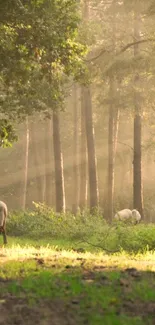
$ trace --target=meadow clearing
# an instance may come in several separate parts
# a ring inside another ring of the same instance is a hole
[[[65,216],[48,213],[45,218],[44,213],[27,213],[27,218],[25,213],[15,214],[8,219],[8,245],[0,248],[0,307],[1,313],[0,324],[54,324],[85,324],[96,325],[100,324],[111,325],[146,324],[153,325],[155,321],[155,254],[153,246],[155,239],[155,225],[149,225],[108,225],[98,216],[94,217],[87,215],[84,221],[80,218],[75,219],[72,215]]]

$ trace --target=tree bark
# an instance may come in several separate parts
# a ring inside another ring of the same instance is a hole
[[[107,219],[111,222],[113,218],[114,198],[114,175],[115,161],[117,146],[118,131],[119,125],[119,118],[120,112],[118,107],[115,107],[116,85],[117,80],[115,75],[109,78],[109,97],[110,101],[109,110],[109,115],[108,136],[108,198],[107,215]],[[116,29],[116,5],[117,1],[115,0],[114,0],[112,4],[113,8],[112,23],[112,45],[114,53],[115,53],[116,49],[116,37],[115,33]]]
[[[115,163],[116,154],[117,150],[118,138],[119,125],[120,119],[120,111],[119,107],[117,107],[115,108],[114,119],[114,165]]]
[[[82,7],[83,16],[83,21],[84,21],[88,22],[89,16],[89,0],[83,0],[83,4],[82,2],[83,8]]]
[[[135,88],[134,95],[134,149],[133,170],[133,207],[139,211],[142,217],[143,220],[144,216],[143,197],[142,175],[142,152],[141,147],[142,129],[142,125],[141,108],[138,95],[137,88],[140,87],[139,82],[140,77],[138,73],[135,74],[134,83]],[[137,42],[140,38],[140,34],[139,25],[140,18],[137,12],[138,12],[136,7],[135,5],[134,20],[134,37]],[[139,53],[139,45],[135,43],[134,48],[134,56],[137,56]]]
[[[79,185],[78,170],[78,105],[77,86],[75,83],[73,87],[73,92],[74,118],[74,125],[73,144],[73,194],[72,213],[75,214],[76,214],[78,209],[79,189]]]
[[[33,156],[34,166],[36,183],[37,185],[37,201],[39,202],[43,202],[44,200],[44,174],[43,170],[44,164],[44,155],[42,151],[42,144],[38,143],[38,142],[37,132],[42,132],[38,130],[39,121],[37,124],[32,122],[31,127],[32,144]],[[40,128],[41,130],[41,127]]]
[[[87,181],[87,153],[86,134],[86,127],[85,118],[86,120],[85,111],[85,87],[81,85],[81,134],[80,153],[80,187],[79,202],[80,210],[83,211],[87,206],[87,198],[88,194]],[[82,3],[82,16],[83,22],[88,22],[89,18],[89,0],[83,0]]]
[[[52,126],[51,119],[47,119],[45,123],[45,186],[46,184],[45,191],[45,201],[48,206],[52,206],[52,147],[51,143],[52,139]]]
[[[27,190],[28,174],[28,168],[29,152],[29,125],[28,116],[26,119],[26,135],[25,140],[26,138],[25,145],[25,160],[24,177],[24,181],[23,192],[23,196],[22,209],[25,210],[26,206],[26,202]]]
[[[113,216],[113,210],[114,190],[114,106],[113,102],[114,98],[114,81],[112,77],[110,80],[110,102],[111,100],[109,107],[109,117],[108,136],[108,197],[107,216],[108,219],[111,223]]]
[[[88,165],[89,183],[90,203],[90,210],[93,211],[95,207],[98,207],[98,190],[97,173],[97,169],[96,158],[95,149],[94,132],[92,110],[92,105],[90,88],[88,87],[84,87],[84,99],[85,117],[85,121],[86,135],[87,143],[88,161]]]
[[[56,202],[56,211],[59,212],[65,212],[65,192],[64,183],[63,164],[63,157],[62,153],[61,148],[60,131],[59,118],[58,112],[53,112],[53,145],[54,153],[55,173],[55,182]]]
[[[82,211],[86,208],[87,204],[87,154],[86,137],[85,118],[84,99],[84,88],[85,87],[81,86],[81,135],[80,140],[81,138],[80,151],[80,189],[79,202],[80,210]]]

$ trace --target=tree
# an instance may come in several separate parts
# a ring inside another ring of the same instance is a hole
[[[84,90],[84,86],[81,86],[81,117],[80,115],[81,121],[81,125],[80,144],[80,189],[79,202],[80,210],[82,211],[86,208],[87,200],[87,152],[86,137],[85,118],[85,106],[84,108],[85,103]]]
[[[133,171],[133,207],[139,211],[143,219],[144,217],[143,197],[142,184],[142,150],[141,146],[142,128],[142,118],[141,116],[142,112],[140,104],[139,96],[137,88],[141,87],[140,86],[140,77],[138,72],[136,72],[134,79],[134,84],[135,88],[134,95],[134,150]],[[140,28],[139,24],[140,20],[140,16],[138,14],[138,10],[137,6],[135,6],[134,13],[134,38],[136,41],[140,40]],[[134,57],[138,56],[139,52],[139,45],[135,43],[134,48]]]
[[[45,121],[45,160],[45,201],[48,206],[52,206],[52,167],[53,163],[52,154],[52,123],[51,119],[49,119]]]
[[[85,87],[84,90],[84,101],[85,117],[85,121],[86,135],[87,143],[88,163],[89,184],[90,202],[90,208],[92,212],[95,207],[98,207],[98,200],[99,202],[98,193],[97,170],[96,161],[95,147],[94,138],[93,115],[92,110],[92,105],[90,89],[89,87]]]
[[[114,113],[115,109],[114,105],[114,100],[115,82],[113,77],[111,78],[110,79],[110,89],[109,93],[110,97],[109,114],[108,136],[108,182],[107,186],[108,190],[108,198],[107,215],[107,219],[110,221],[112,221],[113,215],[113,210],[114,190]]]
[[[23,194],[23,198],[22,207],[24,211],[26,207],[27,186],[28,178],[28,170],[29,154],[29,122],[27,117],[26,122],[26,126],[25,143],[25,158],[24,175],[24,179]]]
[[[58,112],[53,112],[53,144],[54,154],[55,174],[55,182],[56,202],[56,211],[59,212],[65,212],[65,192],[64,183],[63,164],[63,157],[61,147],[60,133],[59,118]]]
[[[74,114],[74,119],[73,126],[74,124],[73,139],[73,201],[72,210],[73,214],[76,214],[78,209],[79,193],[79,188],[78,167],[78,91],[77,84],[74,84],[73,87],[73,102],[74,108],[73,106]]]
[[[108,136],[108,186],[107,184],[108,192],[108,198],[107,217],[108,221],[112,221],[113,216],[114,202],[114,187],[115,165],[115,160],[117,144],[117,140],[119,123],[119,108],[116,99],[116,91],[118,83],[118,82],[117,78],[115,73],[113,76],[110,76],[109,81],[109,115]],[[117,19],[116,21],[117,13],[116,15],[117,10],[117,6],[118,4],[116,0],[114,0],[112,4],[112,49],[115,56],[116,50],[116,33]]]
[[[43,140],[40,144],[40,140],[38,137],[38,126],[39,124],[40,131],[41,137],[40,135],[41,141],[42,139],[42,130],[43,126],[38,117],[37,118],[37,123],[33,121],[32,120],[30,132],[32,140],[32,149],[33,161],[35,180],[35,185],[37,189],[37,200],[40,202],[44,202],[44,184],[45,178],[44,174],[45,164],[45,157],[44,153]]]
[[[0,113],[4,114],[6,123],[1,133],[7,128],[8,121],[21,120],[25,119],[28,115],[32,115],[36,112],[43,112],[45,116],[49,118],[53,109],[61,109],[64,101],[64,84],[71,74],[77,80],[83,71],[83,64],[82,60],[84,52],[84,48],[77,40],[77,30],[79,22],[78,8],[78,4],[76,0],[33,0],[23,1],[25,0],[13,1],[7,0],[0,3],[0,105]],[[44,200],[44,184],[45,178],[41,171],[37,173],[38,185],[38,197],[40,201]],[[35,147],[36,170],[39,170],[39,157],[37,149]],[[5,144],[7,139],[5,132]]]
[[[83,117],[85,122],[86,140],[87,146],[88,164],[89,186],[89,195],[90,205],[90,209],[92,212],[94,208],[98,206],[99,201],[98,192],[97,170],[96,157],[95,149],[94,134],[93,117],[92,104],[91,93],[89,85],[84,85],[82,89],[82,101],[84,110]],[[84,0],[83,3],[82,13],[83,19],[83,23],[88,25],[89,21],[89,0]],[[87,57],[88,61],[90,53]],[[88,66],[88,71],[90,68],[88,64]]]
[[[0,47],[0,110],[9,119],[23,118],[28,114],[33,114],[36,110],[43,111],[46,115],[52,108],[60,107],[64,97],[63,92],[63,85],[68,75],[73,75],[77,77],[81,74],[82,68],[83,47],[76,41],[79,19],[77,11],[78,5],[76,0],[46,0],[36,1],[30,0],[26,1],[13,1],[7,0],[0,3],[0,36],[1,40]]]
[[[142,110],[145,106],[145,99],[147,104],[148,92],[146,95],[145,89],[148,80],[150,65],[149,50],[145,48],[149,39],[147,36],[148,30],[148,22],[145,23],[143,15],[143,25],[140,30],[141,35],[140,39],[135,38],[131,40],[131,35],[133,28],[132,24],[133,18],[133,7],[136,2],[127,0],[123,2],[113,1],[109,3],[100,3],[100,7],[105,8],[102,11],[106,22],[105,27],[105,31],[106,39],[105,37],[100,40],[100,45],[102,41],[102,46],[91,59],[94,66],[95,64],[101,71],[100,79],[102,77],[104,89],[107,78],[110,79],[111,87],[112,91],[110,96],[113,100],[111,102],[101,99],[101,103],[109,103],[110,112],[109,127],[109,174],[108,180],[109,194],[109,214],[111,220],[112,216],[114,175],[114,152],[116,145],[114,133],[115,133],[114,112],[118,112],[118,104],[120,105],[121,115],[125,115],[127,119],[130,115],[135,105],[135,101],[133,98],[133,74],[138,71],[139,76],[142,76],[142,81],[139,86],[137,82],[136,88],[140,88],[135,92],[139,93],[144,92],[143,97],[138,94],[138,98],[137,113],[139,105],[141,111],[140,115],[142,114]],[[140,162],[138,163],[139,158],[134,159],[137,172],[137,177],[135,181],[136,187],[140,186],[137,192],[139,196],[141,195],[140,184],[141,183],[140,179],[141,169]],[[140,137],[140,128],[137,123],[135,129],[138,133],[135,137],[135,146],[137,146],[136,152],[138,153],[140,147],[137,141],[141,142]],[[132,22],[126,28],[126,38],[123,37],[121,24],[128,20]],[[136,1],[138,4],[138,12],[140,15],[146,6],[146,1]],[[140,50],[138,54],[133,59],[132,52],[134,46],[138,46]],[[110,34],[106,33],[108,29],[107,25],[111,17],[109,28]],[[117,23],[113,32],[111,26],[113,26],[115,22]],[[116,17],[117,19],[112,19],[112,15]],[[141,85],[145,85],[145,87],[142,89]],[[115,32],[116,30],[116,35],[114,38]],[[117,90],[119,87],[119,93]]]

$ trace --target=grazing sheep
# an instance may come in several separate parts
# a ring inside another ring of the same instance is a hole
[[[141,216],[138,210],[134,209],[132,211],[132,216],[136,223],[139,223],[141,219]]]
[[[7,215],[8,213],[7,205],[2,201],[0,201],[0,233],[2,233],[3,237],[3,243],[6,244],[7,244],[7,238],[5,228]]]
[[[130,209],[124,209],[122,210],[117,212],[115,216],[114,217],[115,220],[120,221],[128,221],[136,223],[139,223],[141,219],[141,216],[139,212],[135,209],[131,211]]]

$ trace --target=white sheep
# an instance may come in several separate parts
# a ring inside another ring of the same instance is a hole
[[[2,201],[0,201],[0,234],[1,232],[3,236],[3,240],[4,244],[7,244],[7,239],[5,227],[6,223],[6,220],[8,212],[7,205]]]
[[[139,212],[137,211],[139,210],[134,209],[132,210],[128,209],[124,209],[122,210],[117,212],[114,217],[114,220],[126,222],[127,221],[135,223],[139,223],[141,219],[141,216]]]
[[[141,216],[138,210],[134,209],[132,211],[132,216],[136,223],[139,223],[141,220]]]

